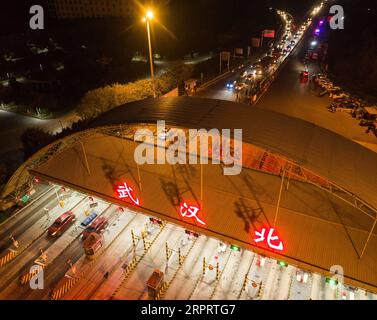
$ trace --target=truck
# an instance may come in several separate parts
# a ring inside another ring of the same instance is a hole
[[[104,239],[103,235],[96,232],[91,232],[83,242],[83,246],[86,256],[89,260],[93,260],[100,249],[103,245],[104,243]]]
[[[155,299],[159,291],[160,291],[164,281],[164,273],[158,269],[155,269],[150,277],[147,282],[148,296],[151,299]]]

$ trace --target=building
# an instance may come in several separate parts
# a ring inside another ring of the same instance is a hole
[[[305,121],[269,111],[221,100],[183,97],[149,99],[118,107],[96,119],[90,129],[71,135],[44,148],[23,165],[4,188],[3,197],[12,194],[17,198],[22,194],[22,187],[27,180],[37,177],[113,203],[129,206],[138,211],[162,220],[177,224],[196,233],[204,234],[292,265],[328,276],[332,266],[342,266],[344,270],[344,282],[348,285],[359,286],[373,292],[377,291],[376,250],[377,242],[375,226],[377,214],[377,183],[375,167],[377,154],[332,132]],[[168,164],[136,166],[134,159],[134,136],[137,129],[146,128],[153,130],[155,121],[165,119],[167,125],[184,129],[193,128],[243,128],[243,170],[239,176],[222,176],[220,164],[208,165],[172,166]],[[255,239],[254,235],[260,235],[262,231],[273,223],[285,247],[277,248]],[[204,225],[191,218],[179,213],[179,205],[186,202],[205,209],[199,212]],[[126,182],[134,193],[126,201],[118,195],[120,183]]]
[[[147,1],[127,0],[53,0],[49,2],[49,11],[51,15],[59,19],[69,19],[90,18],[113,17],[133,18],[142,16],[143,6],[148,6]],[[153,8],[156,6],[160,8],[164,6],[164,11],[170,2],[168,0],[164,0],[157,3],[152,1]]]

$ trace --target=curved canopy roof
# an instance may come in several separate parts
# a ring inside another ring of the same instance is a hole
[[[377,183],[376,174],[377,154],[339,135],[310,123],[280,114],[226,101],[186,97],[145,100],[117,107],[93,121],[90,125],[95,129],[67,137],[62,150],[46,161],[42,161],[31,170],[31,174],[122,205],[133,205],[121,200],[114,189],[123,181],[128,182],[140,199],[139,211],[181,225],[185,228],[205,234],[293,263],[298,266],[321,272],[328,271],[332,265],[342,265],[350,284],[359,285],[375,291],[377,287],[377,239],[376,230],[368,237],[373,220],[334,197],[330,198],[327,192],[309,184],[291,180],[289,188],[282,194],[277,225],[279,233],[285,244],[283,253],[272,252],[267,248],[253,242],[253,233],[263,226],[270,226],[275,217],[281,179],[276,176],[244,168],[239,176],[223,176],[219,165],[186,165],[150,164],[137,167],[134,158],[133,129],[121,139],[114,133],[119,129],[113,125],[154,123],[158,120],[165,120],[168,125],[187,128],[243,128],[243,141],[291,159],[311,171],[355,194],[372,206],[377,207]],[[207,221],[205,226],[179,215],[179,205],[182,200],[203,206],[199,216]],[[361,259],[360,252],[369,238],[369,246]],[[66,142],[72,138],[73,144]]]
[[[289,158],[311,171],[354,194],[373,207],[377,209],[377,154],[370,150],[333,132],[305,121],[278,113],[228,101],[201,98],[185,97],[168,97],[170,98],[149,99],[127,104],[117,107],[98,118],[93,122],[93,126],[127,123],[154,123],[158,120],[165,120],[167,125],[172,125],[189,128],[221,129],[226,128],[242,128],[244,141]]]

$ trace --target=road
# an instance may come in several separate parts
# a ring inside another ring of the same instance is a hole
[[[95,211],[109,219],[109,228],[104,232],[105,244],[97,259],[92,262],[87,259],[83,251],[80,236],[82,228],[73,225],[58,239],[47,237],[45,230],[57,216],[69,209],[74,211],[78,222],[84,219],[91,200],[84,194],[74,191],[66,191],[65,208],[61,208],[57,203],[55,196],[50,195],[52,190],[48,190],[27,207],[28,216],[20,212],[16,218],[23,232],[19,237],[20,244],[31,242],[20,255],[0,269],[0,299],[48,299],[52,290],[68,276],[73,277],[79,276],[81,280],[59,299],[149,299],[146,283],[154,269],[161,269],[165,274],[164,280],[167,284],[163,299],[192,299],[196,300],[211,299],[262,299],[267,300],[306,299],[323,299],[376,300],[377,296],[360,289],[350,288],[341,284],[337,286],[326,283],[324,276],[304,271],[308,276],[305,282],[299,281],[297,274],[298,269],[294,266],[280,266],[276,260],[258,255],[248,250],[231,250],[230,244],[221,242],[217,239],[201,235],[197,238],[188,236],[182,227],[168,223],[162,226],[150,222],[148,216],[133,210],[125,209],[121,212],[117,206],[98,199],[93,200],[98,203]],[[25,274],[40,256],[40,248],[47,254],[44,272],[44,290],[32,290],[27,283],[23,285],[19,284],[20,276]],[[124,276],[124,266],[128,265],[135,256],[138,262],[127,277]],[[44,215],[40,216],[40,210],[48,201],[50,220]],[[131,234],[131,229],[138,238],[133,248]],[[146,251],[140,235],[146,231]],[[168,263],[166,257],[166,243],[170,251]],[[15,220],[9,220],[9,227],[13,226]],[[179,264],[179,249],[183,259]],[[69,258],[72,263],[72,268],[66,263]],[[203,258],[205,258],[205,269],[203,269]],[[7,239],[8,233],[2,235]]]
[[[377,152],[377,138],[371,133],[366,133],[365,128],[358,125],[358,121],[351,117],[349,113],[341,112],[331,113],[326,109],[333,100],[326,96],[321,98],[315,90],[309,83],[303,85],[299,81],[299,73],[304,70],[303,59],[310,45],[315,24],[313,23],[308,29],[296,46],[286,57],[279,62],[277,71],[272,73],[275,79],[265,92],[258,96],[257,103],[251,107],[261,108],[285,114],[289,116],[299,118],[327,129],[363,145],[365,147]],[[228,74],[210,85],[198,90],[195,96],[232,101],[237,101],[237,96],[234,91],[226,88],[226,84],[235,81],[240,81],[240,70]],[[317,62],[312,60],[308,62],[309,76],[321,72]],[[251,63],[255,63],[255,57]],[[246,99],[241,102],[248,102]],[[289,42],[292,37],[288,38]],[[264,74],[263,78],[267,78]]]
[[[251,55],[249,63],[241,68],[231,70],[217,81],[212,82],[208,85],[205,85],[196,92],[195,96],[207,98],[249,103],[250,100],[246,91],[247,88],[251,89],[253,83],[267,79],[273,76],[277,67],[284,63],[284,61],[290,56],[290,50],[282,54],[281,57],[276,59],[276,63],[273,64],[273,68],[263,70],[262,75],[256,74],[255,77],[250,80],[241,77],[241,73],[253,74],[253,66],[259,63],[265,56],[266,58],[268,51],[272,48],[266,47],[261,53]],[[278,38],[274,39],[273,45],[276,46],[283,41],[284,34],[291,34],[289,30],[290,27],[285,16],[280,16],[283,22],[282,27],[282,31]],[[246,87],[237,92],[234,88],[227,88],[227,84],[234,83],[235,81],[246,84]],[[282,50],[286,49],[291,44],[287,41],[293,40],[293,38],[289,37],[282,47]]]
[[[331,113],[327,110],[327,106],[334,101],[328,97],[318,97],[316,91],[308,84],[301,84],[299,81],[299,74],[304,68],[303,59],[310,44],[310,32],[296,48],[287,61],[266,93],[259,100],[255,107],[266,109],[302,119],[339,134],[349,139],[367,146],[367,144],[372,144],[371,149],[377,151],[373,145],[377,143],[377,138],[371,133],[365,133],[365,128],[358,125],[358,121],[352,118],[350,114],[342,112]],[[316,62],[311,61],[308,65],[309,69],[309,74],[312,75],[321,72]]]
[[[79,279],[68,292],[61,295],[58,299],[120,299],[142,300],[149,299],[146,283],[155,268],[163,271],[166,286],[161,299],[197,300],[210,299],[317,300],[377,300],[377,296],[358,288],[351,288],[340,283],[336,285],[327,283],[325,276],[305,271],[247,250],[232,250],[229,243],[222,243],[217,239],[205,236],[189,237],[182,227],[169,223],[160,226],[149,221],[149,217],[137,210],[123,209],[122,213],[118,206],[94,198],[98,205],[95,212],[109,218],[109,226],[104,234],[104,243],[95,260],[89,260],[84,253],[80,237],[82,229],[77,224],[72,226],[58,239],[47,237],[46,231],[51,222],[68,209],[74,211],[79,223],[85,218],[91,202],[86,195],[75,191],[64,193],[57,185],[58,195],[52,190],[48,190],[12,219],[3,224],[0,236],[1,255],[5,255],[13,244],[8,239],[12,234],[20,244],[20,255],[0,268],[0,299],[48,299],[52,290],[70,279]],[[299,84],[298,74],[303,68],[302,59],[309,43],[306,36],[293,52],[284,56],[276,73],[276,78],[265,94],[261,94],[255,107],[268,109],[312,122],[360,143],[374,143],[373,138],[365,133],[349,115],[328,113],[326,107],[330,100],[318,97],[308,84]],[[226,84],[239,79],[242,69],[228,74],[221,79],[197,92],[198,96],[235,101],[236,97],[234,91],[226,89]],[[19,283],[19,277],[26,273],[36,260],[41,258],[41,248],[46,255],[44,274],[44,290],[33,290],[26,283],[23,287]],[[20,116],[13,117],[9,114],[0,112],[0,122],[9,116],[8,123],[1,130],[9,135],[16,122],[21,127],[30,121],[42,121]],[[42,125],[51,130],[59,130],[60,123],[56,124],[56,120],[46,120]],[[309,63],[309,73],[319,72],[315,63]],[[138,262],[125,276],[125,270],[133,261]],[[132,230],[137,237],[134,246],[131,235]],[[56,201],[65,199],[64,209]],[[305,281],[300,278],[300,274],[306,274]],[[183,260],[179,261],[178,254],[182,254]],[[67,259],[72,261],[72,266],[68,266]],[[141,239],[144,233],[146,242]],[[9,149],[18,147],[17,143]],[[269,181],[264,176],[262,181]]]

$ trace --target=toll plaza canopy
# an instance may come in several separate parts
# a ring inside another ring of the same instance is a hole
[[[113,202],[133,205],[129,198],[120,200],[117,187],[125,182],[133,188],[133,196],[140,200],[139,209],[151,215],[182,225],[186,228],[210,235],[293,263],[299,266],[324,273],[334,265],[342,265],[348,283],[362,286],[377,292],[377,239],[374,231],[369,238],[369,245],[361,259],[358,253],[366,242],[372,223],[367,223],[364,215],[354,208],[346,207],[336,198],[330,200],[328,194],[312,185],[293,181],[288,190],[283,193],[276,230],[284,243],[283,251],[272,250],[264,244],[253,241],[256,232],[273,223],[281,178],[244,168],[239,176],[223,176],[220,165],[184,165],[154,164],[137,166],[133,157],[135,144],[129,139],[124,139],[99,132],[95,128],[119,124],[153,124],[158,120],[165,120],[168,126],[212,129],[243,128],[243,141],[288,158],[326,179],[356,195],[373,208],[377,208],[377,154],[332,132],[296,118],[227,101],[187,97],[170,98],[150,99],[117,107],[93,121],[93,134],[85,136],[76,144],[34,168],[31,173],[87,193],[96,195]],[[197,215],[204,221],[205,225],[192,218],[182,217],[180,210],[183,201],[201,207]],[[202,202],[201,197],[201,180],[204,185]],[[203,168],[203,181],[200,173]]]
[[[326,129],[316,126],[315,124],[274,112],[251,107],[222,100],[186,97],[175,97],[171,98],[149,99],[118,107],[100,117],[94,124],[103,125],[126,123],[154,123],[158,120],[165,120],[168,125],[175,125],[188,128],[218,128],[242,128],[244,141],[282,155],[297,162],[306,168],[331,181],[358,196],[372,206],[377,209],[377,154],[354,142]]]

